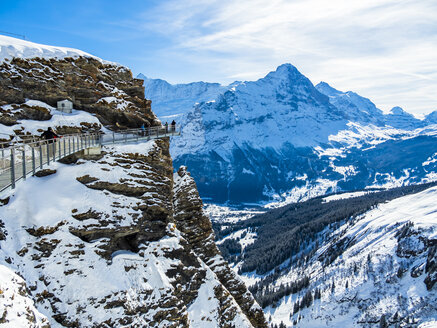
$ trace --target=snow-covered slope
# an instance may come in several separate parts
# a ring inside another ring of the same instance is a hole
[[[425,121],[429,124],[437,124],[437,111],[434,111],[432,112],[426,116]]]
[[[25,280],[7,266],[0,264],[0,312],[2,316],[0,319],[0,324],[5,327],[48,327],[49,320],[36,309],[34,302],[28,292]]]
[[[374,124],[379,126],[384,125],[384,120],[382,111],[375,106],[370,100],[350,91],[346,92],[342,92],[332,87],[327,82],[321,82],[315,86],[318,91],[328,96],[331,103],[338,108],[340,108],[347,113],[351,121],[363,124]]]
[[[421,120],[416,118],[399,107],[393,107],[389,113],[385,114],[379,109],[370,100],[350,91],[344,92],[335,89],[325,82],[320,82],[316,87],[318,91],[328,96],[331,103],[337,107],[342,109],[347,112],[352,122],[359,123],[363,125],[373,124],[379,126],[385,126],[385,125],[402,130],[412,130],[420,128],[432,123],[431,120]]]
[[[99,60],[100,62],[111,63],[80,50],[71,48],[44,45],[28,41],[6,36],[0,34],[0,63],[6,59],[19,58],[28,59],[38,57],[47,59],[51,58],[62,59],[68,57],[78,58],[79,57],[87,57]]]
[[[383,191],[347,193],[315,198],[261,213],[253,212],[254,216],[248,218],[246,213],[241,212],[243,220],[223,219],[213,215],[216,235],[223,253],[246,283],[273,324],[279,325],[282,321],[286,327],[416,327],[428,324],[433,327],[437,322],[437,194],[436,183],[409,186]],[[211,212],[218,211],[210,207]]]
[[[356,219],[324,232],[318,247],[305,264],[293,267],[274,284],[278,286],[294,282],[305,276],[311,277],[309,285],[298,293],[280,299],[277,306],[266,309],[267,314],[272,316],[273,322],[278,323],[282,321],[289,326],[294,322],[298,327],[350,327],[354,326],[379,327],[381,320],[394,327],[425,327],[425,322],[433,327],[437,325],[437,269],[436,265],[437,229],[437,186],[416,194],[402,197],[381,205]],[[304,306],[299,310],[294,306],[309,292],[313,299],[315,289],[321,292],[320,299],[314,299],[308,307]],[[323,261],[327,253],[337,250],[341,253],[333,262],[327,265]]]

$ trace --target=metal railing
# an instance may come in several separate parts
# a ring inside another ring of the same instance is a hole
[[[20,179],[25,180],[27,176],[35,174],[37,170],[41,169],[60,159],[77,152],[91,147],[95,147],[104,145],[143,141],[165,137],[176,136],[180,135],[180,126],[154,127],[142,129],[135,129],[116,131],[109,133],[103,133],[99,132],[70,135],[65,135],[55,139],[34,141],[30,139],[19,142],[15,141],[0,144],[0,192],[10,187],[15,189],[15,185]]]
[[[174,125],[176,126],[169,125],[168,127],[162,126],[158,126],[141,129],[131,129],[115,131],[111,133],[102,134],[102,139],[101,144],[104,145],[120,143],[132,142],[139,141],[145,141],[165,137],[175,136],[179,136],[181,132],[181,125]]]
[[[10,187],[14,188],[17,181],[23,179],[41,169],[62,158],[79,151],[91,147],[100,145],[100,133],[94,133],[90,134],[82,134],[66,136],[54,139],[18,144],[5,148],[0,148],[0,192]]]

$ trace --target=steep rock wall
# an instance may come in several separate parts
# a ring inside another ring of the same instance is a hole
[[[94,113],[104,125],[119,125],[129,127],[139,127],[143,124],[152,125],[156,123],[156,117],[151,110],[151,101],[144,98],[144,88],[141,80],[133,78],[130,70],[122,66],[102,62],[96,59],[88,57],[68,58],[63,59],[49,58],[38,58],[24,59],[20,58],[6,59],[0,63],[0,105],[24,103],[26,99],[40,100],[55,107],[58,100],[69,99],[74,103],[74,108]]]
[[[182,236],[188,241],[193,248],[193,250],[208,266],[217,276],[221,283],[226,287],[255,327],[267,327],[265,319],[262,310],[258,305],[249,291],[234,271],[232,271],[220,253],[214,241],[214,234],[212,228],[211,221],[203,213],[203,205],[197,190],[194,180],[187,171],[185,167],[181,167],[175,175],[175,188],[174,199],[175,219],[177,228],[182,232]]]
[[[53,326],[78,327],[266,327],[262,312],[244,285],[229,268],[215,247],[209,220],[201,214],[201,203],[193,182],[181,185],[181,180],[188,181],[188,174],[174,182],[172,162],[169,153],[169,141],[164,139],[138,144],[105,147],[102,158],[72,158],[69,164],[57,164],[55,173],[39,178],[33,177],[18,185],[16,190],[0,209],[0,216],[4,224],[0,246],[0,264],[20,274],[26,283],[28,292],[27,299],[34,301],[35,312],[41,324],[23,324],[28,327],[39,327],[48,322]],[[19,312],[19,304],[13,302],[4,316],[9,324],[14,312]]]

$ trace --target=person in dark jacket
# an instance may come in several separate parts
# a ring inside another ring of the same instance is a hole
[[[47,127],[49,128],[41,134],[42,135],[40,136],[46,140],[54,139],[60,137],[55,133],[54,133],[51,127]]]
[[[171,131],[174,132],[175,132],[176,121],[175,123],[174,119],[171,123]]]

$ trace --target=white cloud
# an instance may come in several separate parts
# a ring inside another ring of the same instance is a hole
[[[189,62],[200,67],[195,76],[208,80],[218,80],[226,83],[235,78],[244,79],[260,78],[276,66],[285,62],[291,62],[315,83],[324,80],[340,90],[352,90],[371,99],[383,110],[388,110],[396,104],[415,114],[437,110],[437,9],[436,0],[406,1],[378,0],[359,1],[355,0],[304,0],[292,1],[288,0],[182,1],[170,0],[140,18],[140,28],[154,31],[170,39],[173,45],[161,51],[171,54],[174,61]],[[201,76],[202,69],[210,76]]]

